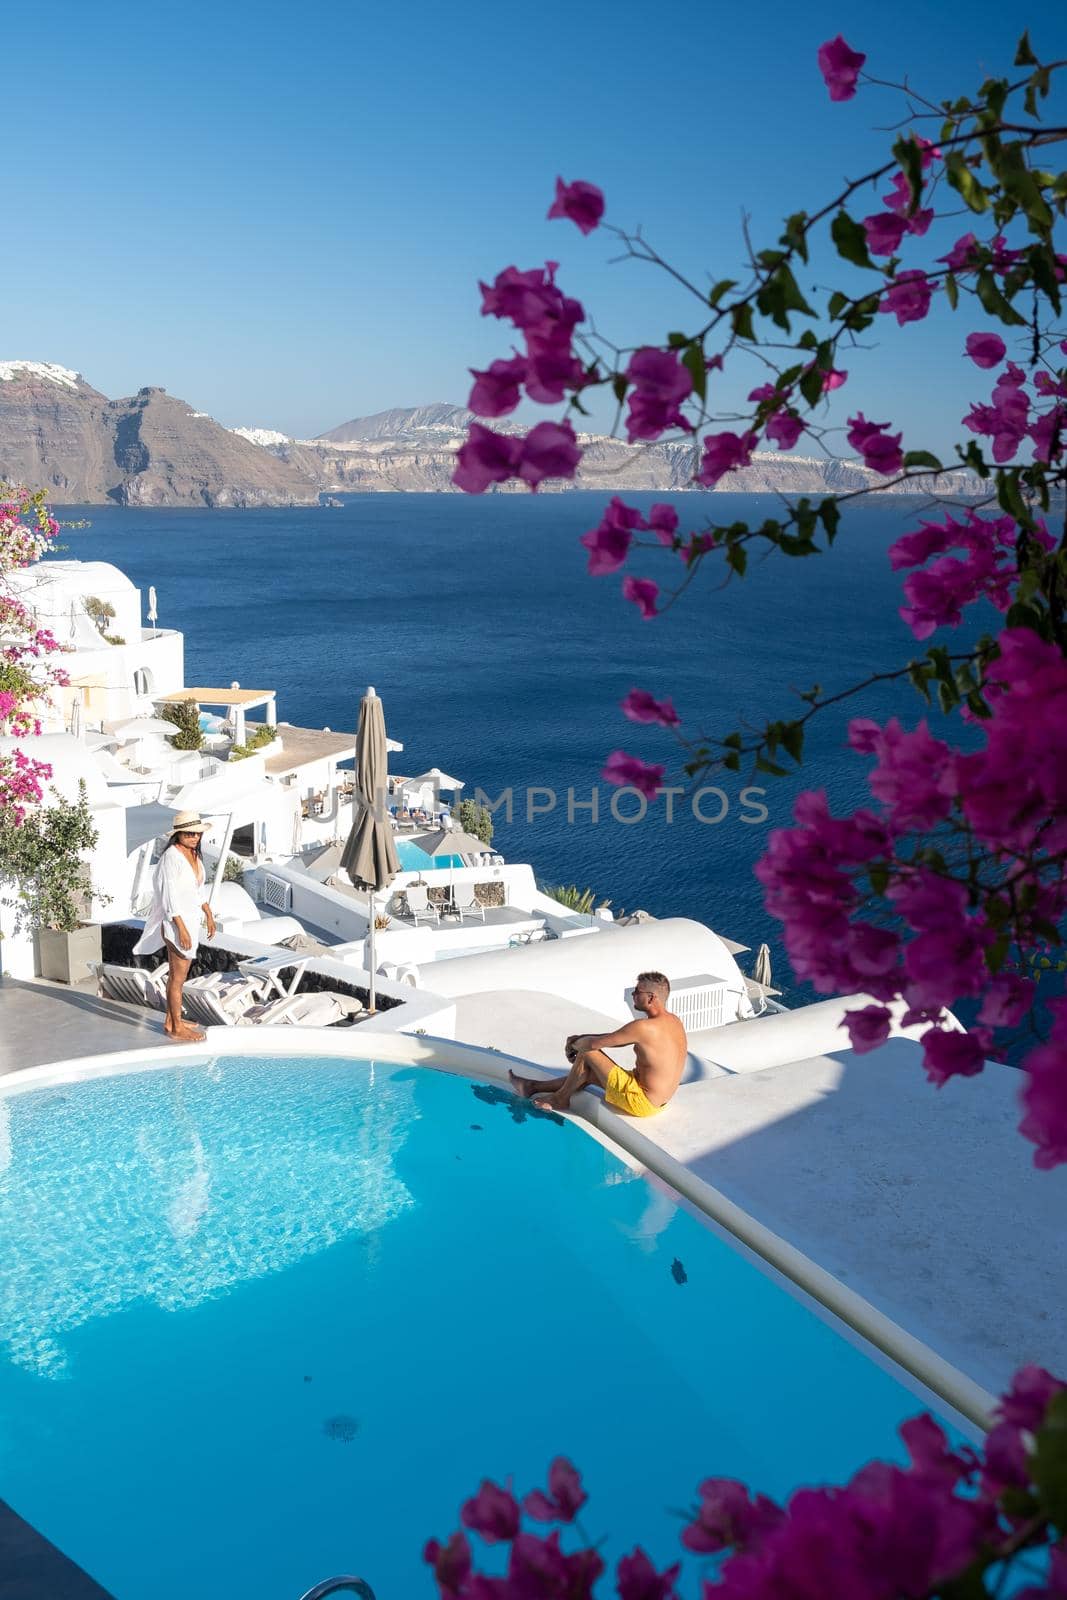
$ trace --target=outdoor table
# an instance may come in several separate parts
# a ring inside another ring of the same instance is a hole
[[[295,995],[310,957],[301,957],[290,951],[280,950],[272,954],[248,959],[238,962],[237,969],[243,976],[259,980],[264,979],[272,990],[281,998],[290,998]],[[293,967],[293,975],[287,990],[281,976],[282,970]]]

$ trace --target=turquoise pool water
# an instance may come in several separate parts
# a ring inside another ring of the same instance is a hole
[[[557,1452],[583,1468],[591,1494],[584,1525],[617,1553],[639,1541],[664,1562],[676,1553],[679,1516],[703,1475],[736,1475],[779,1497],[801,1482],[843,1478],[874,1454],[898,1454],[894,1428],[920,1406],[901,1384],[765,1274],[576,1128],[536,1115],[500,1091],[424,1070],[330,1061],[224,1059],[0,1096],[0,1495],[122,1600],[292,1600],[321,1577],[360,1571],[384,1600],[407,1600],[436,1592],[419,1556],[425,1538],[457,1527],[459,1505],[485,1474],[533,1488]]]
[[[394,838],[401,869],[424,871],[434,868],[454,866],[463,867],[463,857],[456,855],[431,857],[410,839]]]

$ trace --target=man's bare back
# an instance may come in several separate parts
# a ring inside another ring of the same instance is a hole
[[[684,1069],[688,1048],[684,1026],[676,1015],[667,1011],[635,1021],[632,1027],[635,1061],[634,1074],[648,1098],[657,1106],[665,1106],[677,1089]]]

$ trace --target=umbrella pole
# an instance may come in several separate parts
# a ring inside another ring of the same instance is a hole
[[[369,893],[369,932],[368,936],[369,952],[369,989],[368,1010],[373,1015],[376,1010],[376,998],[375,907],[375,896],[372,889]]]

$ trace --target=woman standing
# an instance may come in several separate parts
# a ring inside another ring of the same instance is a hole
[[[201,1042],[207,1035],[182,1019],[182,990],[198,948],[201,922],[206,920],[208,937],[213,938],[216,930],[212,910],[203,892],[205,873],[201,855],[202,837],[210,828],[196,812],[185,810],[174,815],[170,837],[154,872],[152,903],[142,936],[134,948],[134,954],[151,954],[166,946],[168,956],[167,1003],[164,1030],[174,1042]]]

